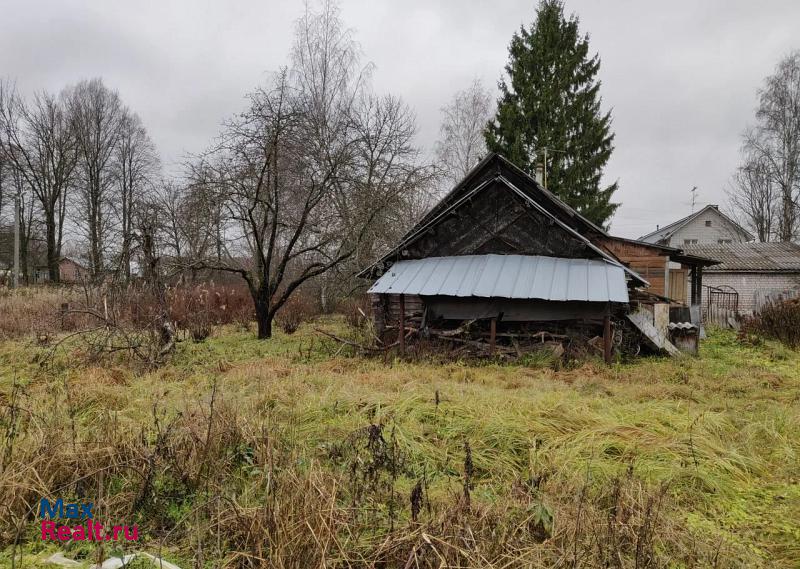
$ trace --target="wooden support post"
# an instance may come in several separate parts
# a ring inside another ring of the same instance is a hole
[[[401,355],[405,355],[405,307],[404,296],[402,293],[399,297],[399,334],[398,339],[400,351]]]
[[[492,318],[490,322],[490,355],[494,355],[496,351],[496,328],[497,318]]]
[[[604,330],[603,337],[604,359],[607,364],[610,364],[612,360],[612,334],[611,329],[610,306],[609,306],[604,317]]]
[[[697,278],[697,304],[702,304],[702,277],[703,271],[702,266],[697,266],[696,272]]]

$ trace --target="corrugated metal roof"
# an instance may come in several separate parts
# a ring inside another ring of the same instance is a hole
[[[538,256],[488,254],[442,257],[398,261],[368,289],[370,293],[411,294],[429,296],[438,295],[462,297],[486,297],[564,301],[571,300],[628,303],[628,291],[623,267],[603,260],[572,259]]]
[[[715,244],[705,244],[685,245],[684,250],[688,253],[709,257],[720,261],[717,265],[704,269],[705,272],[736,271],[777,272],[800,272],[800,245],[788,242],[768,243],[751,242],[749,243]]]

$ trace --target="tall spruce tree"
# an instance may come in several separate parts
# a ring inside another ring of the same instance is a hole
[[[578,16],[565,17],[561,0],[542,0],[538,6],[536,20],[528,30],[523,27],[513,36],[509,49],[509,60],[505,68],[509,80],[501,79],[499,85],[501,93],[496,116],[487,126],[485,134],[488,149],[500,153],[531,175],[543,161],[547,148],[547,188],[597,225],[605,225],[619,205],[609,202],[618,184],[601,188],[602,172],[613,150],[610,113],[601,113],[599,92],[600,82],[595,79],[601,62],[598,55],[589,56],[589,36],[580,34]]]

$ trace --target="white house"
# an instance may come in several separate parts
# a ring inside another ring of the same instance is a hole
[[[703,244],[725,245],[753,241],[755,237],[732,219],[721,212],[717,205],[709,205],[690,215],[639,238],[639,240],[650,243],[675,247],[680,247]]]
[[[687,253],[716,259],[719,264],[705,268],[703,272],[703,284],[709,292],[714,289],[738,293],[738,311],[745,314],[758,310],[763,303],[770,299],[794,297],[800,295],[800,245],[786,242],[776,243],[749,243],[688,245],[684,248]]]

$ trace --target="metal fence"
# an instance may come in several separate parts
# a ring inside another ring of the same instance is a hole
[[[739,307],[739,295],[737,291],[731,287],[726,285],[715,287],[703,285],[706,300],[705,307],[705,322],[723,327],[731,327],[738,317]]]

